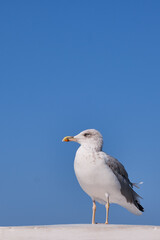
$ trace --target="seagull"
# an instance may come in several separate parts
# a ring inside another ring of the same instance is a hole
[[[133,186],[138,187],[136,183],[132,183],[129,179],[128,174],[124,167],[118,160],[102,151],[103,138],[99,131],[92,129],[88,129],[81,132],[75,136],[68,136],[64,137],[62,141],[67,142],[73,141],[81,144],[76,153],[74,161],[74,168],[77,179],[81,187],[91,198],[93,202],[92,213],[92,224],[95,224],[96,202],[98,202],[105,205],[106,209],[106,219],[105,224],[108,224],[109,209],[110,203],[118,204],[131,212],[136,215],[140,215],[144,212],[144,208],[140,204],[139,200],[141,197],[133,190]]]

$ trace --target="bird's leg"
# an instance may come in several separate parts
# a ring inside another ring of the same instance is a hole
[[[92,224],[95,224],[95,215],[96,209],[96,205],[95,201],[93,201],[92,214]]]
[[[107,202],[105,206],[106,208],[106,219],[105,224],[108,224],[108,220],[109,212],[109,196],[107,199]]]

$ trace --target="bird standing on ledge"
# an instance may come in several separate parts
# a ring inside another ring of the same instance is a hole
[[[128,175],[123,165],[116,159],[110,156],[102,151],[103,139],[102,135],[98,131],[94,129],[89,129],[84,131],[73,137],[69,136],[65,137],[62,141],[68,142],[71,141],[77,142],[81,145],[77,150],[74,162],[74,167],[75,173],[79,183],[82,188],[91,198],[93,202],[92,223],[93,224],[95,223],[96,201],[106,206],[106,219],[105,224],[108,224],[109,204],[114,203],[118,204],[127,209],[134,214],[141,215],[144,210],[139,201],[140,196],[133,190],[133,186],[138,186],[129,180]]]

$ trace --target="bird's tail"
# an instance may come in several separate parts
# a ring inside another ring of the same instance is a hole
[[[139,195],[132,189],[133,193],[134,204],[138,209],[139,210],[142,212],[144,212],[144,209],[140,203],[139,199],[142,198],[140,199],[144,199]]]
[[[136,199],[134,203],[137,208],[142,212],[144,212],[144,208],[142,206],[138,201],[138,199],[137,201]]]

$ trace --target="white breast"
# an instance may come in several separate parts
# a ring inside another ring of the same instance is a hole
[[[121,197],[120,190],[120,185],[116,177],[110,168],[106,165],[105,161],[104,156],[102,152],[90,151],[81,146],[77,151],[74,162],[74,167],[75,173],[79,183],[82,188],[92,199],[105,204],[106,202],[106,197],[108,194],[110,198],[110,202],[116,202],[120,194]]]

